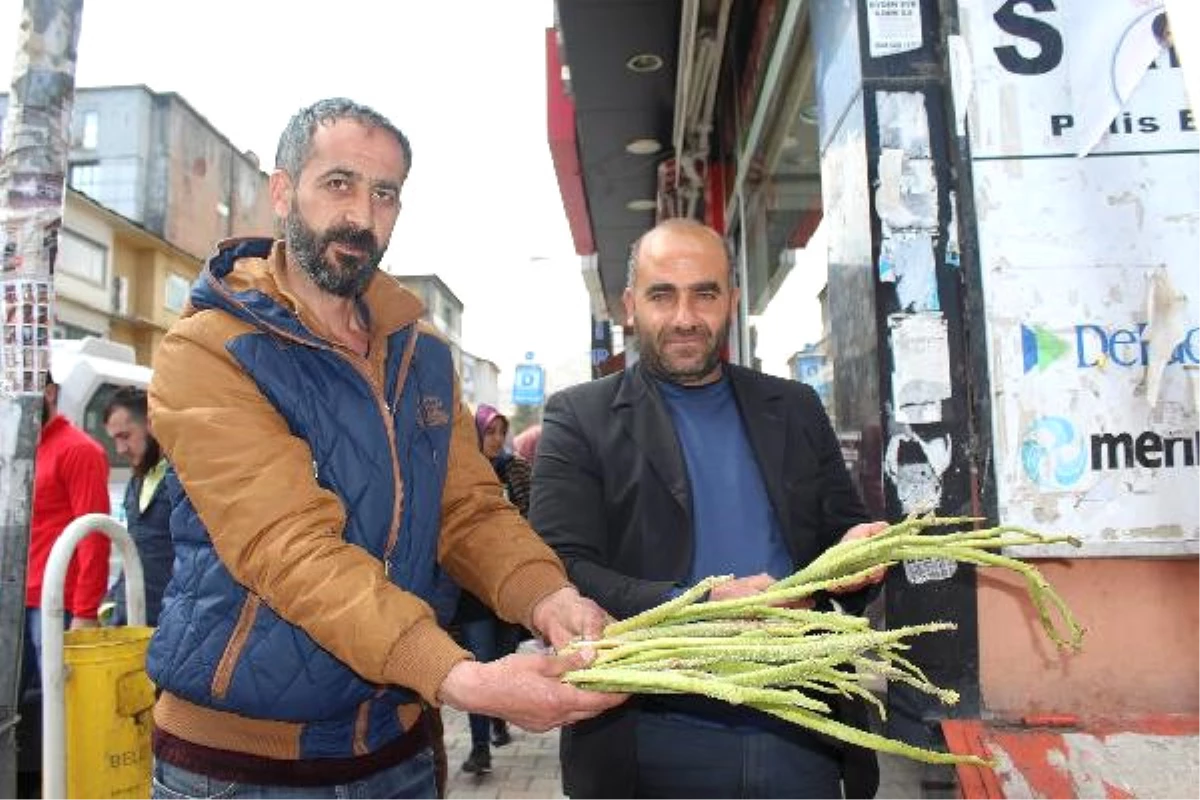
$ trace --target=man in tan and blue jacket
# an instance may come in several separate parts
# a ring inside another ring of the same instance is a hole
[[[284,236],[222,243],[193,288],[190,305],[157,352],[150,396],[153,427],[169,459],[176,566],[148,658],[148,670],[163,693],[155,709],[155,794],[161,796],[285,797],[348,796],[418,797],[434,794],[432,759],[423,709],[443,703],[539,730],[594,716],[623,698],[581,691],[560,682],[562,672],[586,664],[590,656],[516,655],[487,664],[475,663],[438,625],[454,605],[456,584],[555,645],[598,635],[607,615],[570,585],[559,561],[506,502],[462,403],[448,345],[420,322],[420,302],[377,267],[399,213],[401,188],[411,165],[411,148],[402,133],[372,109],[335,98],[298,112],[281,138],[269,191]]]

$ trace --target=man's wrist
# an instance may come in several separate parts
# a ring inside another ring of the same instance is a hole
[[[446,675],[438,689],[436,695],[437,702],[462,710],[467,699],[475,694],[479,683],[478,662],[471,660],[464,660],[455,664]]]
[[[545,619],[548,614],[552,617],[554,604],[573,595],[578,599],[579,593],[575,587],[569,584],[559,588],[545,596],[534,605],[531,614],[531,625],[530,630],[537,638],[548,640],[547,635],[551,620]]]

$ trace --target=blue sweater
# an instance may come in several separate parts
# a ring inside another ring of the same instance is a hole
[[[689,585],[711,575],[733,574],[738,578],[765,572],[779,579],[792,573],[794,566],[781,534],[778,519],[768,497],[761,471],[752,449],[728,378],[701,387],[684,387],[661,382],[657,385],[674,424],[686,465],[691,491],[694,545]]]

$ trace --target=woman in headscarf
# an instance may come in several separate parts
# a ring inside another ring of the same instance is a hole
[[[509,428],[508,419],[492,406],[483,403],[477,407],[475,418],[481,451],[491,462],[509,500],[523,516],[527,516],[530,498],[531,471],[529,462],[519,456],[509,452],[504,447]],[[465,647],[481,662],[488,662],[508,655],[515,651],[522,634],[520,626],[504,622],[472,595],[463,590],[455,618]],[[472,743],[470,754],[461,767],[466,773],[483,774],[491,771],[491,745],[502,746],[510,743],[511,737],[504,720],[477,714],[469,714]]]

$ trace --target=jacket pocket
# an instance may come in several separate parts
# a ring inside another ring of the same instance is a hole
[[[261,602],[257,595],[247,594],[242,606],[237,622],[215,671],[211,688],[212,695],[218,699],[224,699],[231,683],[234,670],[249,637]]]

